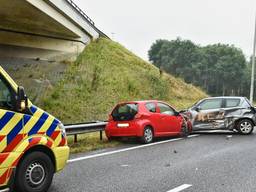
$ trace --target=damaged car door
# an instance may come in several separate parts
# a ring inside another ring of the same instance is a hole
[[[255,109],[246,98],[225,98],[224,102],[225,108],[225,120],[226,118],[225,124],[227,129],[231,130],[236,129],[239,133],[244,134],[249,134],[252,132],[255,125]]]
[[[193,128],[194,130],[213,129],[219,129],[224,128],[225,124],[225,110],[223,109],[224,105],[224,101],[223,98],[210,98],[202,101],[194,107],[193,113],[194,118],[193,119]]]

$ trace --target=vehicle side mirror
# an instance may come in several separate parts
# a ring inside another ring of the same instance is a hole
[[[28,101],[27,97],[25,93],[24,87],[20,86],[19,85],[17,92],[18,97],[17,100],[17,106],[18,110],[22,111],[26,110],[28,105]]]
[[[199,112],[200,110],[201,112],[201,107],[199,106],[198,105],[195,109],[195,111]]]

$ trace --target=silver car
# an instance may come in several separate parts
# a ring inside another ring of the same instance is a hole
[[[256,111],[254,107],[250,103],[248,99],[244,97],[212,97],[201,100],[195,104],[189,109],[183,112],[190,120],[194,131],[199,130],[227,130],[238,131],[239,133],[247,135],[252,133],[255,125],[256,125]]]

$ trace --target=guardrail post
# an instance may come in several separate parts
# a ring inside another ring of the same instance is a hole
[[[78,142],[77,135],[76,133],[74,136],[74,143],[77,143]]]
[[[100,139],[102,142],[103,138],[103,134],[101,130],[100,132]]]

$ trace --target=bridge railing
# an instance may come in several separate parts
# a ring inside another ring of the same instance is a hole
[[[77,11],[87,20],[93,25],[95,25],[94,21],[86,14],[84,12],[81,8],[77,7],[79,6],[71,0],[65,0],[71,5],[72,5],[73,8]]]

